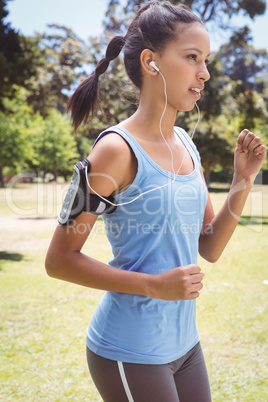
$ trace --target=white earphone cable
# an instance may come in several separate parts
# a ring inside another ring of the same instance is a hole
[[[172,172],[175,176],[176,173],[174,167],[174,157],[173,152],[167,141],[164,136],[162,130],[162,122],[164,115],[166,111],[167,105],[167,97],[166,82],[164,77],[160,70],[158,70],[163,80],[164,86],[165,104],[160,120],[159,125],[160,133],[170,152],[171,156],[171,162]],[[173,182],[175,179],[174,177],[174,179]]]

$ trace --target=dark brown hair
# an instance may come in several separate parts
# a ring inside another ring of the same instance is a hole
[[[107,70],[109,63],[119,55],[124,46],[124,62],[127,74],[136,87],[140,89],[142,85],[142,77],[140,59],[140,55],[144,49],[148,49],[154,52],[159,52],[163,51],[168,43],[177,38],[178,30],[178,23],[182,25],[197,22],[203,24],[199,17],[192,13],[188,7],[183,5],[173,5],[168,1],[161,2],[155,1],[150,1],[140,8],[135,17],[132,21],[125,36],[118,35],[112,38],[107,47],[105,57],[100,60],[96,66],[95,72],[80,84],[72,96],[69,101],[67,110],[70,110],[75,131],[82,122],[87,120],[90,114],[94,112],[95,108],[100,106],[98,83],[98,77]]]

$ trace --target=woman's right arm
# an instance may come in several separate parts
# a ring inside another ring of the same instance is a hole
[[[46,256],[46,269],[49,276],[88,287],[118,292],[139,294],[148,295],[147,282],[149,275],[143,274],[139,274],[114,268],[90,257],[81,252],[82,246],[91,230],[96,220],[97,216],[83,212],[70,226],[57,226]],[[83,234],[76,233],[75,227],[79,227],[79,232],[83,232]]]
[[[48,275],[52,277],[88,287],[123,293],[137,294],[167,300],[173,300],[192,299],[198,297],[198,292],[202,287],[201,283],[203,276],[198,266],[190,265],[176,268],[159,275],[154,275],[118,269],[96,260],[86,255],[81,251],[96,221],[97,216],[83,211],[70,226],[57,226],[48,250],[45,264]],[[109,136],[103,138],[94,148],[89,157],[91,164],[90,186],[102,196],[108,196],[118,189],[123,188],[134,180],[136,172],[136,160],[125,141],[116,134],[111,134],[113,138]]]
[[[72,224],[69,226],[62,226],[58,225],[56,229],[47,253],[45,265],[47,273],[51,277],[63,280],[87,287],[123,293],[137,294],[167,300],[174,300],[193,299],[199,296],[198,292],[202,287],[201,282],[203,278],[200,268],[196,265],[188,265],[183,267],[179,267],[158,275],[154,275],[118,269],[96,260],[88,256],[81,252],[82,245],[86,239],[87,235],[81,228],[84,224],[89,234],[96,220],[96,216],[83,212],[76,220],[76,224],[72,229]],[[76,233],[75,228],[76,225],[80,228],[78,232],[83,232],[83,234]]]
[[[111,267],[86,255],[81,251],[84,244],[91,232],[98,216],[83,211],[70,225],[66,226],[58,225],[55,231],[48,250],[45,264],[48,275],[55,278],[67,281],[88,287],[126,293],[134,293],[146,295],[149,291],[147,281],[149,275],[130,272]],[[119,189],[124,187],[133,181],[136,173],[136,160],[126,142],[118,134],[110,134],[105,136],[96,144],[88,158],[91,164],[90,176],[89,177],[91,187],[98,193],[105,197],[110,195]]]

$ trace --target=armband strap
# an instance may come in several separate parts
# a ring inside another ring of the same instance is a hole
[[[78,216],[84,211],[92,214],[99,215],[106,213],[110,213],[115,212],[116,206],[110,204],[110,202],[115,203],[114,196],[104,197],[103,198],[96,194],[89,193],[86,178],[86,169],[88,174],[90,170],[90,163],[86,157],[83,161],[79,161],[75,164],[72,178],[58,218],[58,222],[63,225],[69,225]]]

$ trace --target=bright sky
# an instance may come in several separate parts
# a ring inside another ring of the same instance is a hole
[[[98,36],[102,31],[102,22],[107,8],[108,0],[13,0],[7,2],[7,8],[9,12],[6,21],[10,22],[12,27],[28,37],[37,32],[43,33],[46,29],[47,25],[53,23],[69,27],[82,39],[87,40],[89,36]],[[253,44],[257,49],[264,48],[268,49],[268,9],[265,15],[258,17],[253,21],[240,17],[237,21],[238,26],[242,26],[248,24],[252,30],[253,36]],[[220,45],[228,40],[228,36],[222,32],[213,36],[210,33],[212,50],[217,50]]]

